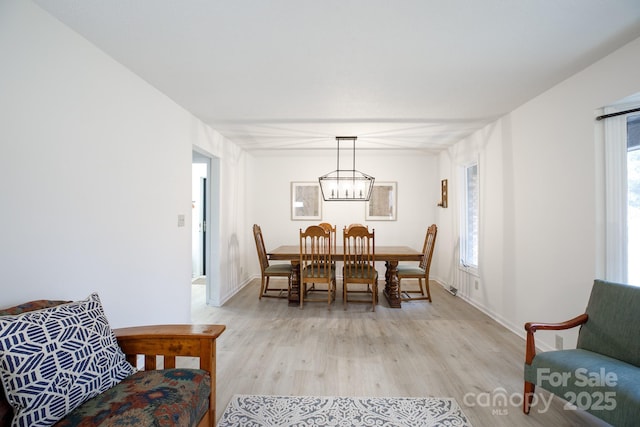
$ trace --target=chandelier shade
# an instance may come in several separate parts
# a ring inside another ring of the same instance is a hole
[[[337,143],[337,169],[318,178],[323,198],[326,201],[369,201],[375,178],[355,169],[355,146],[356,136],[350,136],[346,137],[336,137]],[[350,140],[353,144],[353,169],[340,169],[340,142],[344,140]]]

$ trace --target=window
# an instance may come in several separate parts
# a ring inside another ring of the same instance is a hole
[[[461,214],[460,235],[460,263],[462,267],[473,270],[477,270],[478,266],[478,246],[479,214],[479,192],[478,169],[477,162],[463,167],[463,186],[461,194],[463,198],[461,205],[462,210]]]

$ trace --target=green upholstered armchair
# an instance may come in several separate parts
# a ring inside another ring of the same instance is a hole
[[[536,385],[566,400],[571,404],[615,426],[637,426],[640,419],[640,287],[595,280],[586,311],[576,318],[562,323],[526,323],[527,338],[524,371],[524,400],[523,411],[528,414],[532,406]],[[537,330],[560,330],[580,326],[577,348],[536,353],[534,334]]]

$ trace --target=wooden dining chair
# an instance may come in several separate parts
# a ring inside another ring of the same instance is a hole
[[[435,245],[437,232],[437,226],[433,223],[427,230],[423,248],[423,255],[418,265],[407,265],[401,264],[397,266],[398,290],[401,300],[425,300],[432,301],[430,293],[429,280],[429,271]],[[403,290],[402,285],[403,279],[418,279],[419,289]],[[420,296],[415,297],[410,294],[420,294]],[[425,283],[423,289],[423,279]]]
[[[303,308],[305,302],[314,301],[326,301],[329,309],[336,296],[336,279],[335,268],[332,267],[332,253],[330,232],[326,231],[321,227],[317,225],[308,226],[305,231],[300,230],[300,308]],[[319,293],[324,294],[322,297],[312,296],[312,293]],[[326,287],[321,288],[316,285],[325,283]]]
[[[263,237],[260,226],[253,224],[253,232],[257,250],[261,272],[261,285],[259,299],[263,297],[288,298],[288,294],[291,288],[293,269],[291,263],[286,263],[270,264],[266,251]],[[269,281],[270,277],[286,277],[288,282],[287,288],[269,288]],[[277,292],[277,295],[268,294],[268,292]]]
[[[374,312],[378,297],[378,290],[377,286],[378,274],[375,268],[375,230],[369,231],[367,227],[353,225],[344,229],[343,234],[344,255],[343,258],[344,263],[343,270],[343,302],[345,310],[348,308],[348,303],[370,303]],[[368,299],[354,298],[358,295],[367,295]],[[350,300],[350,295],[354,297]]]

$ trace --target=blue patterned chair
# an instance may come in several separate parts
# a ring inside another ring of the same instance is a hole
[[[140,426],[214,426],[216,421],[215,402],[215,373],[216,339],[225,329],[225,325],[160,325],[117,329],[113,331],[124,356],[132,366],[137,368],[135,372],[121,380],[114,386],[87,400],[57,421],[56,426],[97,426],[101,425]],[[38,300],[0,311],[0,316],[15,315],[60,306],[67,301]],[[0,385],[0,427],[10,426],[15,414]],[[176,356],[199,357],[200,369],[175,368]]]

